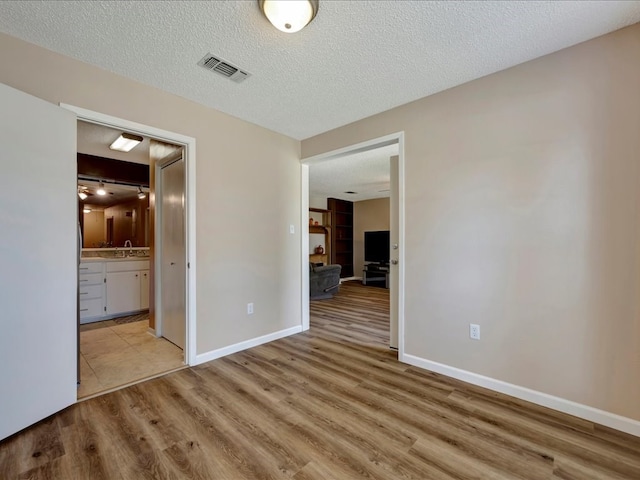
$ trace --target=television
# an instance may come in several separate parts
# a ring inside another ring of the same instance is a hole
[[[369,231],[364,233],[364,261],[369,262],[383,264],[388,264],[390,257],[390,231]]]

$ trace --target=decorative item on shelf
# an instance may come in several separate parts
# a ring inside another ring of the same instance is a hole
[[[313,225],[314,224],[314,220],[313,218],[309,218],[309,225]]]
[[[324,247],[321,245],[319,245],[315,247],[314,252],[316,254],[324,254]]]
[[[314,225],[317,226],[319,225],[319,222],[318,221],[314,221]]]

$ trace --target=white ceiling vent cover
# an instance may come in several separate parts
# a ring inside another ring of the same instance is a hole
[[[207,53],[197,64],[208,70],[212,71],[239,83],[243,81],[251,75],[251,74],[214,55]]]

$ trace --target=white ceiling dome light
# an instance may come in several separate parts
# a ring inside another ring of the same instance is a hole
[[[286,33],[294,33],[299,31],[312,21],[318,10],[318,0],[259,0],[260,8],[269,21],[279,30]]]

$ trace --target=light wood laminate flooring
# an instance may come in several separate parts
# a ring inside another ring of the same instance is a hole
[[[388,328],[388,290],[346,283],[335,298],[311,303],[311,330],[76,404],[71,407],[0,443],[0,478],[59,479],[295,479],[491,479],[640,480],[640,439],[594,424],[398,362],[386,345]]]
[[[141,320],[127,323],[120,323],[116,320],[112,320],[81,325],[80,334],[80,358],[81,382],[78,388],[78,399],[85,398],[167,372],[184,366],[184,355],[181,349],[165,339],[156,337],[148,331],[148,316],[144,315]]]

